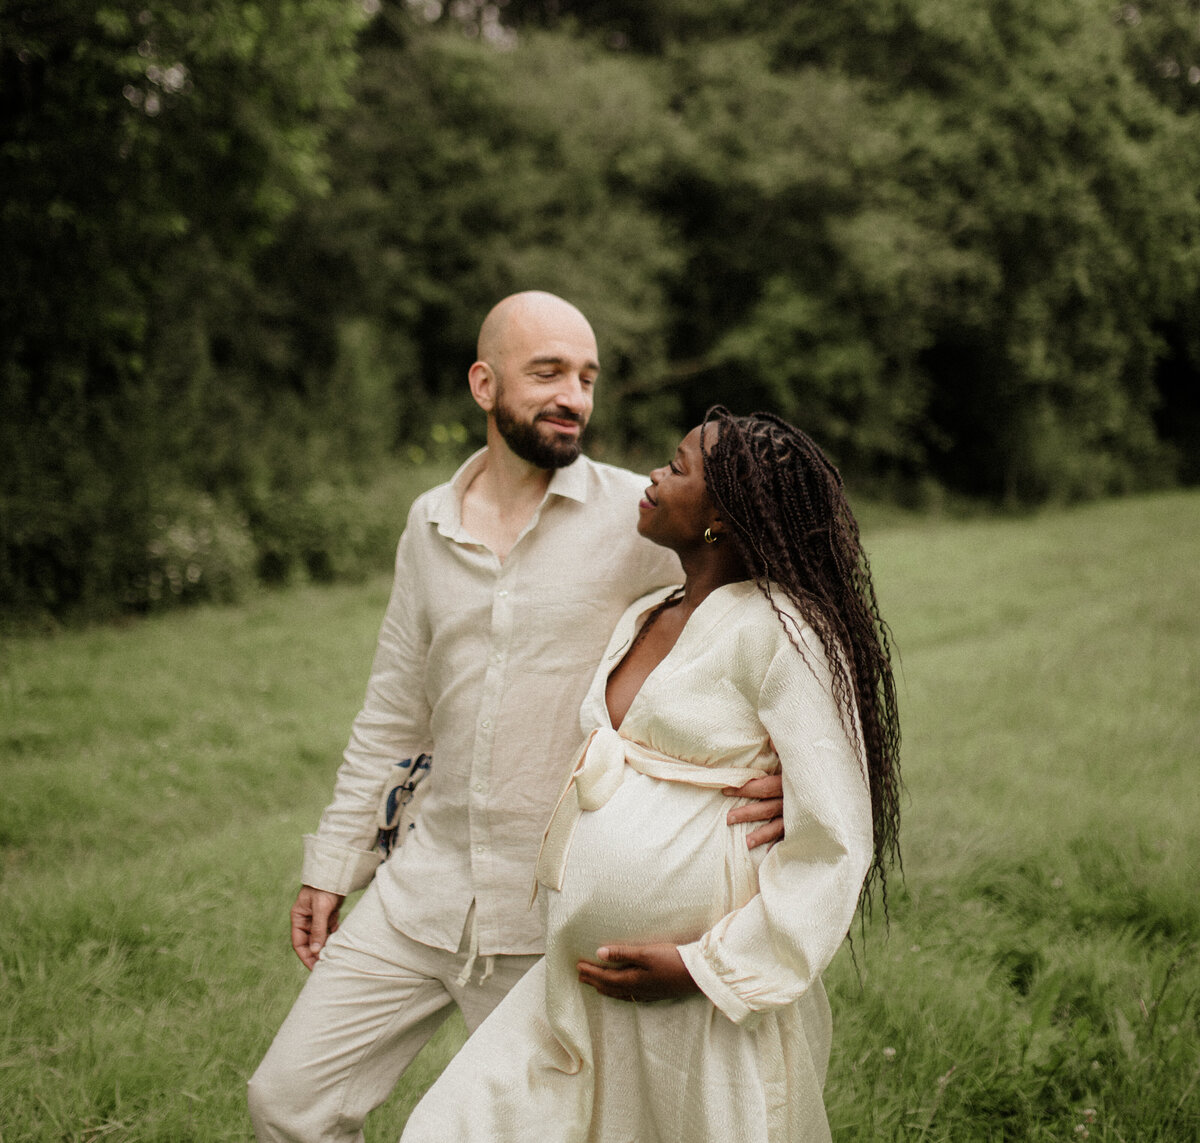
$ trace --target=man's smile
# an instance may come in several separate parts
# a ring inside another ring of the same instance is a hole
[[[581,418],[574,414],[561,412],[545,413],[538,414],[535,420],[546,423],[559,432],[578,436],[582,430]]]

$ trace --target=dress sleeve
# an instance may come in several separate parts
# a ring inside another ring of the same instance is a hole
[[[395,773],[395,765],[429,750],[431,712],[424,685],[430,629],[420,595],[424,577],[419,564],[424,524],[415,505],[398,545],[393,586],[382,624],[363,707],[356,716],[336,779],[333,800],[325,810],[315,834],[306,835],[302,883],[343,895],[367,885],[383,857],[374,847],[379,803]]]
[[[697,941],[679,948],[686,965],[701,990],[735,1023],[742,1023],[758,1012],[788,1005],[804,994],[829,964],[849,929],[872,854],[872,822],[868,787],[856,743],[843,726],[833,695],[830,671],[818,640],[808,627],[803,628],[805,653],[801,657],[780,628],[780,642],[768,666],[760,693],[759,716],[780,758],[783,778],[785,834],[759,866],[759,892],[743,906],[728,914]]]

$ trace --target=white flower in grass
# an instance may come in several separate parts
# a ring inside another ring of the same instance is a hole
[[[893,1060],[897,1054],[895,1048],[889,1046],[882,1049],[882,1053],[885,1059],[889,1061]]]

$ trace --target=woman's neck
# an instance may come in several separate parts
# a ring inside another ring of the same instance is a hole
[[[707,550],[679,553],[685,576],[682,597],[679,606],[689,613],[695,610],[711,592],[722,586],[747,580],[749,577],[741,560],[727,538],[722,538],[717,545],[708,546]]]

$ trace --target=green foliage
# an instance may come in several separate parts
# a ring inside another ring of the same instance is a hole
[[[930,472],[959,491],[1018,503],[1098,495],[1168,480],[1171,458],[1158,439],[1153,416],[1161,328],[1191,308],[1196,289],[1196,118],[1183,117],[1148,90],[1132,65],[1124,31],[1095,0],[976,7],[966,14],[926,0],[898,3],[846,3],[796,9],[752,38],[682,55],[681,82],[701,146],[686,168],[678,210],[696,212],[688,227],[698,254],[690,312],[708,317],[686,327],[692,345],[711,344],[715,378],[702,391],[706,400],[728,382],[721,369],[732,367],[738,383],[809,420],[852,471]]]
[[[205,406],[236,402],[229,374],[213,367],[211,343],[237,321],[232,304],[254,288],[246,280],[252,262],[299,199],[323,189],[321,148],[329,112],[343,101],[357,19],[353,6],[330,0],[95,5],[72,0],[9,3],[0,8],[0,72],[4,113],[0,174],[5,190],[0,216],[5,271],[0,283],[0,519],[4,524],[0,590],[8,604],[54,610],[123,599],[133,582],[146,579],[153,495],[163,469],[192,464],[205,439],[223,430]],[[194,492],[218,491],[212,485],[184,482]]]
[[[223,0],[214,4],[10,0],[0,8],[0,239],[0,598],[19,611],[105,610],[145,596],[160,490],[247,516],[268,575],[321,565],[333,576],[361,565],[280,533],[347,535],[347,502],[399,456],[454,460],[482,439],[482,421],[462,382],[482,314],[508,291],[542,287],[570,297],[594,320],[605,368],[589,446],[598,457],[661,452],[713,402],[775,409],[811,428],[850,477],[891,497],[969,497],[1012,506],[1082,499],[1200,479],[1200,30],[1193,0],[1156,0],[1115,8],[1098,0],[988,0],[965,9],[946,0],[836,0],[820,5],[687,0],[420,4],[402,0]],[[452,449],[431,439],[435,425],[464,427]]]
[[[254,582],[255,545],[244,517],[221,507],[207,496],[185,493],[162,499],[151,518],[151,535],[147,545],[147,569],[130,587],[126,602],[138,607],[156,607],[173,601],[190,602],[205,600],[228,603],[244,598]]]
[[[448,477],[451,470],[445,466],[429,465],[412,469],[395,469],[367,488],[318,482],[305,484],[297,490],[275,490],[256,499],[248,510],[257,550],[258,577],[269,583],[285,583],[297,579],[328,583],[340,580],[358,581],[389,566],[412,499],[426,487]]]

